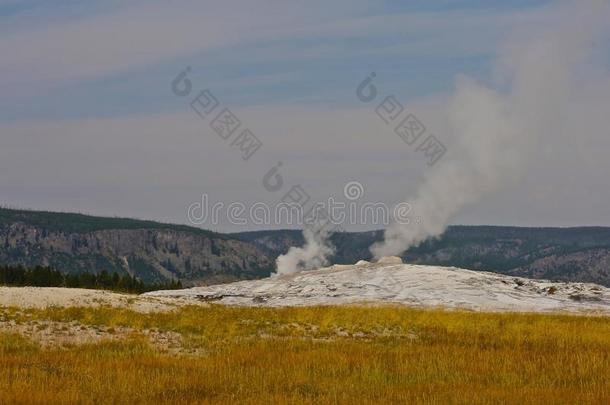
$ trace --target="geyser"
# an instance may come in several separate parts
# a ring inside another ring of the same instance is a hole
[[[570,97],[585,84],[590,85],[591,78],[579,76],[577,83],[574,79],[574,71],[581,68],[591,50],[605,33],[605,25],[610,20],[609,3],[599,1],[580,1],[558,8],[557,23],[551,31],[537,32],[522,36],[520,40],[510,41],[503,49],[496,63],[497,71],[504,73],[503,83],[508,86],[508,91],[500,92],[467,78],[459,78],[446,110],[449,128],[447,136],[454,141],[446,156],[428,172],[412,203],[412,211],[423,220],[408,225],[393,223],[386,229],[383,241],[369,248],[376,258],[391,255],[397,255],[429,238],[441,235],[452,218],[466,205],[474,202],[517,179],[523,172],[527,157],[541,134],[559,130],[567,121],[576,119],[570,107]],[[610,95],[606,95],[604,102],[610,103]]]

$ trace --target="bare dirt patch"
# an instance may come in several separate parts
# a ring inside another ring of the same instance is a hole
[[[166,297],[153,297],[118,293],[107,291],[70,288],[40,287],[0,287],[0,307],[13,307],[23,309],[42,309],[50,307],[91,307],[108,306],[128,309],[143,313],[170,311],[184,305],[206,305],[204,303],[186,299],[178,299]]]

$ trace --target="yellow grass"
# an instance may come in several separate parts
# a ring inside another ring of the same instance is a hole
[[[140,314],[126,310],[81,308],[20,311],[0,309],[0,319],[24,322],[43,319],[109,327],[129,327],[179,332],[184,338],[185,354],[192,350],[194,354],[171,355],[154,348],[141,336],[135,335],[122,341],[57,348],[43,348],[21,336],[0,334],[0,403],[343,403],[348,404],[365,403],[541,403],[610,403],[610,322],[609,318],[548,315],[490,314],[418,310],[394,307],[324,307],[271,309],[212,306],[208,308],[184,308],[173,314]]]

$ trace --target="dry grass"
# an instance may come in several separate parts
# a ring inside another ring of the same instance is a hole
[[[0,309],[0,319],[21,323],[46,321],[78,323],[90,327],[129,328],[180,333],[184,346],[183,356],[165,353],[149,343],[144,336],[131,336],[123,340],[58,348],[44,348],[23,336],[8,334],[0,335],[0,403],[347,403],[596,403],[610,403],[610,318],[549,315],[490,314],[417,310],[393,307],[323,307],[274,309],[252,308],[233,308],[213,305],[207,308],[184,308],[173,314],[141,314],[126,310],[105,308],[76,308],[20,311]]]

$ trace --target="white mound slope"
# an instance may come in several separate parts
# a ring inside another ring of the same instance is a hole
[[[213,301],[231,305],[270,306],[337,305],[360,303],[395,303],[421,307],[438,307],[490,311],[545,312],[553,311],[610,314],[610,289],[593,284],[581,283],[564,283],[511,277],[492,273],[445,267],[403,264],[395,259],[386,259],[376,263],[360,262],[356,265],[337,265],[321,269],[251,281],[244,281],[228,284],[179,290],[150,292],[144,295],[187,298],[198,300]]]

